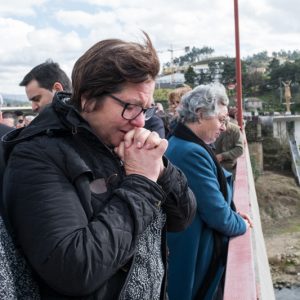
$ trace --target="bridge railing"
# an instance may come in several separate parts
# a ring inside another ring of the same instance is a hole
[[[238,160],[234,196],[234,202],[238,210],[248,213],[251,217],[254,223],[253,228],[249,230],[243,236],[235,237],[230,240],[229,247],[225,281],[224,300],[255,300],[253,299],[271,300],[275,299],[274,292],[262,230],[252,170],[247,142],[245,142],[245,149],[244,153]]]
[[[300,158],[299,145],[298,147],[297,142],[295,139],[294,134],[290,134],[289,137],[289,144],[292,161],[292,170],[296,178],[298,185],[300,185]]]

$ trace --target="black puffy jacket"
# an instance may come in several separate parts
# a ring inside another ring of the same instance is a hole
[[[17,241],[21,246],[38,279],[43,299],[117,299],[129,272],[138,236],[142,233],[152,220],[158,208],[162,207],[167,216],[167,231],[179,231],[185,229],[191,222],[195,212],[195,199],[188,187],[185,176],[169,162],[165,160],[166,170],[157,183],[139,175],[126,175],[121,162],[115,154],[93,135],[88,125],[74,108],[66,103],[67,94],[60,93],[55,96],[53,103],[48,107],[27,127],[7,134],[4,139],[7,162],[4,183],[4,200],[8,216]],[[163,259],[166,267],[166,257],[165,240],[163,235]],[[165,278],[161,298],[165,297]]]

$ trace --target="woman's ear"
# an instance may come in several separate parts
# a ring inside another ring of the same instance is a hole
[[[203,117],[203,114],[199,108],[196,112],[196,113],[198,117],[198,123],[200,124]]]
[[[93,112],[96,108],[97,102],[94,100],[93,99],[87,100],[85,97],[81,96],[81,111],[84,113],[89,113]]]
[[[86,98],[85,98],[81,96],[81,111],[83,111],[83,113],[86,109],[86,102],[87,102]]]

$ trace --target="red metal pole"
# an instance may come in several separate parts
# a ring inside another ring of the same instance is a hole
[[[237,120],[240,127],[243,131],[243,121],[242,100],[242,77],[241,68],[240,51],[239,30],[239,25],[238,4],[238,0],[234,0],[234,10],[235,30],[235,38],[236,58],[236,87],[237,107]]]

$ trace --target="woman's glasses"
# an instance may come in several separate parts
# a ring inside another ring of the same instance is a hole
[[[145,117],[145,120],[149,120],[155,113],[157,109],[157,107],[156,106],[148,108],[143,108],[142,106],[134,104],[128,103],[115,96],[111,94],[107,95],[116,101],[123,106],[122,117],[127,120],[133,120],[138,117],[141,113],[143,113]]]

